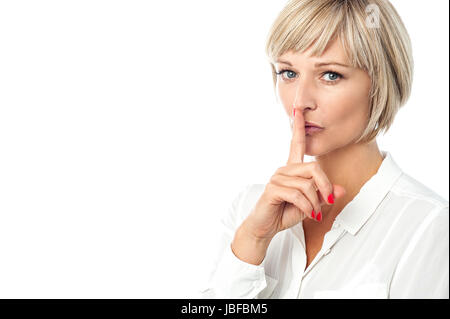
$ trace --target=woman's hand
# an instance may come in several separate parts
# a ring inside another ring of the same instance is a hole
[[[329,204],[327,200],[332,193],[335,199],[341,197],[345,194],[345,190],[341,185],[332,185],[317,162],[303,163],[306,142],[304,118],[301,111],[297,111],[294,116],[293,132],[287,165],[279,168],[271,178],[264,191],[251,212],[241,225],[236,233],[232,246],[233,251],[237,257],[245,261],[256,264],[260,263],[271,240],[278,232],[294,226],[307,217],[312,218],[313,209],[315,218],[321,211],[321,206]]]

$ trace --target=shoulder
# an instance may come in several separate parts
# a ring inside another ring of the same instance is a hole
[[[434,206],[444,208],[449,206],[449,202],[430,188],[411,176],[403,172],[403,173],[397,181],[392,187],[391,191],[396,194],[407,198],[414,199],[427,202]]]
[[[397,204],[399,209],[403,208],[403,227],[409,224],[416,229],[419,233],[425,231],[425,229],[440,228],[440,232],[448,233],[449,207],[449,201],[438,194],[430,188],[411,176],[403,172],[403,173],[390,190],[390,198]]]
[[[416,208],[425,212],[437,211],[448,212],[448,208],[449,204],[448,200],[444,198],[433,190],[410,175],[403,172],[403,173],[393,186],[391,190],[392,195],[397,198],[402,198],[406,202],[410,203],[410,208]]]

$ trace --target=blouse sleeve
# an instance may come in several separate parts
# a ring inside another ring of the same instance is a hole
[[[391,283],[390,298],[398,299],[402,298],[415,299],[434,299],[449,298],[449,206],[443,208],[439,207],[429,214],[424,220],[422,224],[417,230],[403,254],[395,271]]]
[[[267,286],[267,282],[272,278],[266,278],[264,268],[265,258],[260,265],[255,265],[244,262],[235,256],[231,249],[231,244],[236,230],[240,225],[242,217],[245,212],[241,212],[242,203],[247,197],[252,185],[248,185],[244,190],[239,193],[230,206],[226,215],[220,220],[219,233],[213,265],[209,277],[207,285],[200,293],[200,298],[217,298],[236,299],[240,298],[253,299]]]

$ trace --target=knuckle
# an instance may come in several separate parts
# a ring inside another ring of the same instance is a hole
[[[315,191],[315,183],[313,179],[309,179],[305,182],[307,183],[307,187],[309,191]]]
[[[273,174],[275,175],[272,175],[270,179],[270,183],[277,183],[277,182],[279,179],[278,174]]]
[[[319,163],[317,162],[311,162],[313,163],[312,168],[313,171],[317,177],[316,179],[317,187],[322,190],[327,190],[325,191],[330,192],[332,187],[331,183],[329,182],[327,177],[323,171]]]
[[[311,205],[310,205],[308,201],[305,201],[305,197],[303,195],[300,191],[296,190],[293,194],[293,203],[295,203],[297,207],[299,207],[303,212],[308,213],[309,213]]]
[[[287,166],[283,166],[281,167],[280,167],[276,170],[274,175],[281,174],[285,168]]]
[[[323,181],[318,181],[318,189],[321,191],[328,190],[329,186],[328,183],[324,183]]]
[[[292,198],[294,202],[298,204],[303,202],[303,197],[302,193],[298,190],[294,190],[292,194]]]
[[[321,170],[321,167],[319,163],[316,161],[314,161],[312,165],[312,170],[317,173],[318,172],[322,171]]]

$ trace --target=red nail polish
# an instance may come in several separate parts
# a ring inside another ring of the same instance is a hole
[[[319,212],[316,217],[316,220],[320,222],[322,218],[322,214],[323,213]]]
[[[328,202],[332,204],[334,203],[334,197],[332,193],[328,196]]]
[[[312,210],[312,211],[311,216],[314,220],[315,216],[314,210]]]

